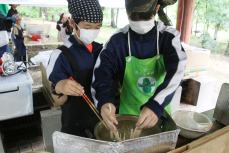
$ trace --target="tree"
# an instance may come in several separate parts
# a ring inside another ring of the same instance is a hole
[[[217,40],[217,36],[219,31],[222,30],[227,30],[229,23],[229,4],[228,0],[222,0],[218,1],[214,0],[196,0],[195,14],[196,22],[196,29],[199,21],[205,24],[205,28],[204,32],[208,32],[208,28],[212,26],[215,30],[214,35],[214,39]]]
[[[219,30],[226,30],[229,20],[229,15],[228,13],[229,9],[228,9],[229,5],[228,1],[223,0],[221,1],[214,1],[210,0],[208,3],[212,4],[210,5],[209,5],[206,16],[206,20],[213,26],[215,30],[214,35],[214,40],[217,40],[217,37]],[[228,7],[226,7],[227,5]]]

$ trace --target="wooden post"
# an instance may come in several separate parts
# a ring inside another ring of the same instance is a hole
[[[180,32],[182,32],[182,26],[183,16],[184,12],[183,14],[184,10],[184,0],[179,0],[178,3],[178,7],[177,11],[178,9],[177,14],[177,22],[176,29]]]
[[[187,43],[189,43],[191,35],[192,23],[192,19],[194,7],[195,0],[179,0],[177,16],[177,30],[181,32],[181,41]]]

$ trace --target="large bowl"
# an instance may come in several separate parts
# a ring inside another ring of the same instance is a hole
[[[140,132],[133,137],[133,130],[135,129],[138,118],[137,116],[123,115],[118,115],[117,117],[118,123],[119,123],[117,127],[121,140],[126,140],[135,138],[140,137],[152,135],[167,131],[173,130],[177,128],[176,127],[175,123],[171,120],[170,120],[167,122],[163,122],[161,119],[153,128],[145,129],[141,130],[143,131],[137,131]],[[97,140],[110,141],[114,142],[117,141],[121,141],[116,139],[118,138],[116,137],[115,137],[101,122],[97,124],[94,131],[95,136]]]
[[[177,126],[181,129],[180,134],[182,136],[189,139],[194,139],[202,136],[208,132],[211,128],[212,126],[212,122],[206,115],[199,113],[191,111],[180,110],[176,112],[172,115],[172,116]]]

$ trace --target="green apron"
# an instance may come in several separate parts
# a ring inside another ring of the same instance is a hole
[[[138,115],[140,114],[140,107],[146,103],[154,94],[158,86],[163,83],[166,74],[164,62],[163,57],[159,53],[158,45],[158,41],[157,42],[157,55],[151,58],[143,59],[139,59],[131,55],[130,40],[130,36],[128,32],[129,57],[126,57],[126,66],[125,71],[122,88],[121,90],[120,101],[119,114]],[[171,112],[169,104],[166,108],[166,112]],[[157,41],[158,39],[159,41],[159,32],[157,32]]]

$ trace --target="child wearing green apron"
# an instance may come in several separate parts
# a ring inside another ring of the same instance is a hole
[[[140,128],[149,128],[154,126],[165,110],[170,112],[170,108],[169,104],[183,77],[186,61],[186,55],[181,45],[179,33],[174,29],[154,20],[154,17],[160,6],[159,0],[126,0],[126,8],[129,19],[129,25],[122,29],[112,36],[102,51],[98,59],[94,69],[94,74],[92,88],[92,92],[94,96],[94,100],[105,122],[111,130],[116,130],[117,121],[115,115],[118,111],[119,114],[138,115],[139,119],[136,126]],[[115,91],[120,90],[120,99],[117,103]],[[121,86],[118,89],[113,85],[118,82]]]

